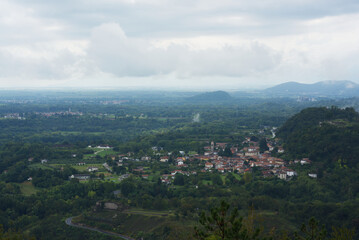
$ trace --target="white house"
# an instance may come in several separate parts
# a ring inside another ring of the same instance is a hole
[[[69,175],[69,179],[75,179],[73,178],[81,180],[86,180],[90,179],[90,175],[86,174],[74,174],[70,176]]]
[[[304,159],[300,160],[300,164],[303,165],[309,164],[312,162],[307,158],[302,158]]]
[[[213,164],[209,162],[206,162],[205,165],[205,169],[208,170],[212,168],[213,168]]]
[[[162,163],[168,162],[169,158],[170,157],[165,156],[160,158],[160,162],[164,162]]]
[[[97,148],[106,150],[107,149],[111,149],[111,147],[107,145],[103,146],[105,145],[100,145],[95,148]]]
[[[99,170],[98,167],[89,167],[87,168],[88,172],[94,172]]]
[[[278,176],[280,179],[285,180],[287,179],[287,174],[284,172],[280,172]]]
[[[294,170],[288,169],[286,172],[287,176],[292,177],[297,175],[297,174]]]
[[[317,178],[317,174],[313,173],[309,173],[308,176],[312,178]]]

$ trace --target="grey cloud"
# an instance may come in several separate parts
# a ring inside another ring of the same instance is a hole
[[[236,33],[260,35],[265,28],[272,28],[271,35],[284,34],[292,29],[298,21],[313,19],[336,15],[359,12],[359,3],[355,0],[295,0],[291,1],[283,0],[256,0],[252,1],[242,0],[213,0],[179,1],[175,0],[169,1],[159,0],[153,1],[149,0],[119,1],[86,1],[82,0],[64,1],[17,0],[17,2],[34,8],[39,17],[47,19],[58,19],[66,23],[69,28],[69,33],[73,36],[81,33],[86,35],[91,28],[105,22],[120,22],[123,28],[129,36],[165,36],[187,35],[192,36],[199,33],[214,34],[222,33],[231,34]],[[261,22],[258,26],[249,25],[233,26],[221,22],[207,21],[211,19],[230,16],[241,16],[245,14]]]

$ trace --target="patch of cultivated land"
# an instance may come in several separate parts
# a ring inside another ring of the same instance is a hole
[[[174,216],[174,213],[171,211],[162,211],[148,210],[133,208],[129,209],[127,209],[123,211],[123,213],[132,214],[137,214],[147,216],[160,216],[165,217],[170,216]]]
[[[29,165],[29,168],[32,168],[39,169],[39,168],[44,170],[48,169],[46,170],[53,170],[53,168],[47,164],[36,163],[34,164]]]
[[[88,168],[91,167],[96,167],[98,168],[98,172],[107,172],[107,171],[103,166],[103,164],[97,163],[89,163],[84,165],[72,164],[49,164],[47,165],[58,169],[60,169],[62,167],[66,167],[64,166],[68,165],[77,170],[81,172],[88,172]]]
[[[109,230],[129,236],[136,237],[141,236],[138,234],[154,234],[160,236],[164,234],[168,236],[174,236],[168,239],[190,239],[193,235],[193,230],[194,222],[190,220],[183,221],[175,217],[174,213],[170,211],[163,211],[147,210],[134,208],[121,211],[114,211],[106,210],[88,213],[73,220],[78,223],[82,223],[93,227],[97,227],[102,229]]]
[[[18,184],[20,188],[21,193],[26,196],[29,196],[33,194],[37,194],[35,193],[39,190],[36,187],[35,188],[31,182],[24,182],[20,184]]]

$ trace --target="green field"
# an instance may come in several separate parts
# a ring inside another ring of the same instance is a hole
[[[93,158],[97,157],[96,156],[95,154],[84,154],[83,159],[85,160]]]
[[[98,163],[94,164],[90,163],[89,164],[81,165],[80,166],[76,164],[72,164],[68,165],[75,169],[79,171],[83,171],[87,172],[87,168],[90,167],[98,167],[99,171],[98,169],[99,172],[104,171],[106,171],[103,166],[102,163]],[[54,168],[59,168],[64,167],[69,164],[50,164],[48,165]]]
[[[35,193],[39,190],[36,187],[35,188],[31,182],[24,182],[20,184],[18,184],[20,188],[22,194],[26,196],[29,196],[33,194],[37,194]]]
[[[119,179],[118,178],[120,177],[116,176],[110,175],[112,176],[105,177],[105,180],[108,181],[115,182],[116,183],[120,183]]]
[[[103,150],[99,152],[96,154],[102,157],[104,157],[108,155],[117,155],[118,153],[118,152],[111,150]]]
[[[213,182],[210,180],[202,180],[203,185],[213,185]]]
[[[146,216],[158,216],[160,217],[174,216],[174,213],[171,211],[161,211],[151,210],[147,210],[136,208],[129,208],[131,209],[124,210],[123,213],[132,214],[136,214]]]
[[[54,169],[50,166],[52,165],[37,163],[29,165],[30,168],[39,169],[48,170],[52,170]]]
[[[241,180],[242,179],[241,174],[232,173],[232,174],[237,180]]]
[[[107,150],[98,148],[93,148],[91,149],[95,152],[91,154],[85,154],[83,158],[85,159],[96,158],[96,156],[105,157],[109,155],[116,155],[119,153],[110,149]]]
[[[70,166],[79,171],[87,171],[87,168],[90,167],[98,167],[99,170],[97,171],[105,171],[105,170],[102,164],[87,164],[85,165],[80,166],[76,165]]]

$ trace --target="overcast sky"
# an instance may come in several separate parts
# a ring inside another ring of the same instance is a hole
[[[56,1],[34,0],[0,0],[0,88],[37,88],[69,87],[135,89],[209,90],[214,89],[227,90],[261,88],[289,81],[308,83],[326,80],[348,80],[359,83],[359,0],[172,0],[68,0]]]

